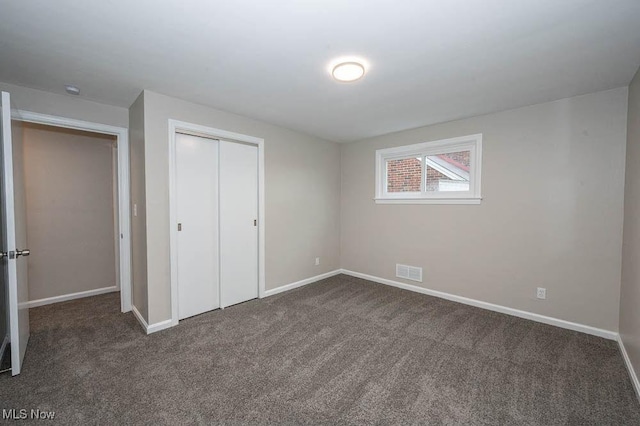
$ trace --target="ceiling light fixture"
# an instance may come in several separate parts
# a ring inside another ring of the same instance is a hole
[[[67,93],[72,95],[76,95],[76,96],[80,94],[80,90],[78,87],[71,85],[67,85],[66,84],[65,89]]]
[[[353,61],[349,61],[340,63],[334,66],[332,70],[332,75],[335,80],[342,82],[352,82],[358,80],[364,76],[365,72],[365,67],[361,63]]]

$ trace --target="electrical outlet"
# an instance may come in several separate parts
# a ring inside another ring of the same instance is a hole
[[[537,287],[537,298],[540,299],[546,299],[546,288]]]
[[[321,258],[317,257],[315,259],[315,264],[316,266],[320,265],[320,259]]]

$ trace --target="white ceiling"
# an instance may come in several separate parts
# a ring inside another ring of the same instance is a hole
[[[82,88],[81,97],[128,108],[143,88],[277,124],[331,140],[346,141],[627,85],[640,64],[640,0],[306,0],[235,1],[185,0],[178,2],[150,0],[57,1],[0,0],[0,81],[62,93],[69,82]],[[347,85],[333,81],[327,69],[332,59],[346,55],[361,56],[371,65],[365,78]]]

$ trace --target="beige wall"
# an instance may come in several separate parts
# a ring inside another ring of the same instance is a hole
[[[169,118],[263,138],[265,142],[266,256],[266,288],[271,289],[339,268],[340,150],[338,144],[326,141],[262,122],[151,92],[144,91],[145,180],[148,281],[148,322],[153,324],[170,318],[169,196],[168,191],[168,123]],[[321,266],[314,266],[314,257],[321,257]]]
[[[128,109],[94,102],[82,98],[70,95],[56,94],[48,92],[0,82],[0,91],[5,91],[10,93],[12,101],[16,108],[27,111],[56,116],[104,124],[122,127],[128,127]]]
[[[113,151],[116,137],[53,127],[25,123],[23,133],[27,220],[27,244],[31,252],[28,263],[29,289],[29,300],[35,300],[113,286],[117,284],[115,261],[114,205],[113,201],[114,181]]]
[[[341,259],[343,268],[384,278],[403,281],[395,276],[396,262],[424,267],[424,283],[406,282],[428,288],[614,331],[618,328],[627,88],[613,90],[411,130],[342,145]],[[482,205],[378,205],[374,203],[374,156],[377,149],[466,135],[483,133]],[[547,288],[547,301],[535,299],[536,286]]]
[[[636,373],[640,373],[640,69],[629,86],[626,169],[624,216],[623,258],[620,315],[620,334],[626,350]]]
[[[148,320],[147,260],[146,220],[145,177],[144,96],[142,92],[129,109],[129,132],[130,152],[131,218],[132,260],[132,304],[147,322]],[[134,206],[135,206],[138,214],[134,216]]]

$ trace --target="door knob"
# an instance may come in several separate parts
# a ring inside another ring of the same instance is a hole
[[[16,250],[16,258],[20,256],[24,256],[26,257],[30,255],[30,251],[29,249],[25,249],[23,250]]]

